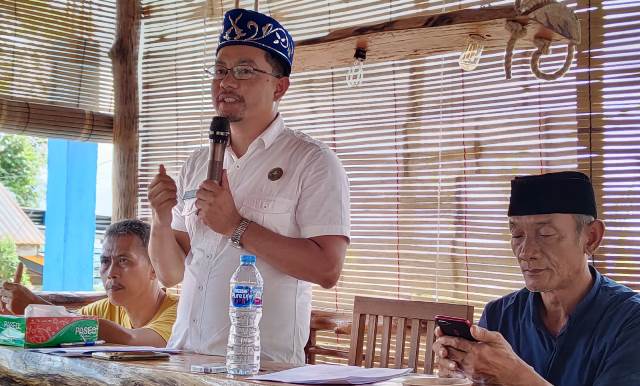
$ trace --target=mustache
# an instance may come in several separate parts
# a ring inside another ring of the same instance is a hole
[[[242,97],[241,96],[234,93],[225,92],[220,94],[219,94],[216,99],[216,101],[221,101],[226,98],[232,98],[237,99],[242,102],[244,101]]]
[[[114,289],[116,290],[124,288],[121,284],[113,282],[109,282],[105,283],[105,288],[106,290],[110,290]]]
[[[521,266],[520,268],[521,270],[526,272],[527,271],[534,271],[543,270],[547,268],[539,267],[534,267],[526,266],[528,267]]]

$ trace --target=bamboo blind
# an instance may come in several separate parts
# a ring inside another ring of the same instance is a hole
[[[566,169],[581,170],[592,176],[608,234],[592,264],[614,279],[640,291],[640,161],[640,47],[638,43],[640,4],[631,0],[565,2],[576,10],[583,26],[583,42],[569,74],[558,82],[541,82],[529,75],[528,51],[517,51],[514,57],[514,80],[503,80],[502,51],[486,51],[477,70],[465,74],[456,66],[460,47],[452,47],[452,52],[408,59],[399,56],[387,62],[365,65],[365,81],[358,89],[345,86],[345,68],[330,68],[292,75],[292,86],[280,107],[287,124],[328,143],[338,154],[350,177],[352,204],[352,241],[339,284],[333,290],[314,289],[314,308],[350,311],[354,294],[474,304],[478,314],[487,301],[522,287],[521,275],[510,250],[506,214],[510,178],[519,175]],[[0,1],[0,57],[0,130],[41,136],[110,141],[113,86],[108,53],[114,38],[115,1]],[[142,217],[149,215],[145,189],[161,161],[173,175],[192,150],[206,143],[206,130],[212,114],[209,83],[202,75],[202,69],[212,62],[222,13],[233,6],[233,1],[176,2],[167,0],[143,1],[142,78],[140,129],[139,210]],[[323,36],[336,29],[394,20],[403,16],[431,14],[484,5],[486,1],[279,1],[261,2],[261,10],[281,20],[297,40]],[[564,49],[557,46],[542,67],[557,69],[564,59]],[[321,335],[318,339],[340,344],[347,342],[340,337]],[[251,8],[254,2],[244,1],[241,6]],[[512,2],[493,1],[493,6]]]
[[[601,272],[640,291],[640,173],[640,93],[640,47],[635,40],[640,30],[640,4],[627,0],[565,2],[576,11],[583,25],[583,43],[568,75],[555,82],[540,81],[529,73],[530,50],[515,51],[512,81],[504,80],[502,51],[486,51],[477,70],[464,73],[456,64],[461,47],[452,47],[452,52],[410,59],[399,57],[384,63],[365,64],[365,79],[359,88],[348,88],[344,80],[347,67],[292,74],[292,85],[280,108],[287,124],[329,144],[339,156],[350,178],[352,207],[352,239],[340,281],[333,290],[314,288],[313,307],[350,312],[355,295],[463,303],[475,306],[477,320],[486,302],[523,287],[521,275],[510,247],[506,211],[512,176],[562,170],[581,170],[594,178],[601,216],[609,226],[604,244],[592,262]],[[206,143],[206,132],[211,115],[210,82],[202,77],[202,69],[212,62],[222,13],[233,5],[230,1],[177,3],[162,0],[145,2],[144,45],[142,62],[140,191],[139,215],[150,216],[145,189],[162,161],[173,176],[192,151]],[[384,21],[408,15],[434,13],[481,5],[487,2],[379,1],[326,2],[322,1],[261,1],[261,10],[280,19],[297,40],[320,36],[340,28]],[[551,56],[543,58],[543,70],[556,70],[564,62],[565,47],[555,46]],[[348,338],[321,333],[317,341],[347,345]],[[495,1],[492,5],[512,3]]]

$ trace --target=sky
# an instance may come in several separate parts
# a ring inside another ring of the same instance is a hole
[[[96,215],[112,216],[112,184],[113,144],[99,143],[98,148],[96,183]],[[42,209],[46,208],[47,165],[45,161],[39,177],[41,184],[42,192],[38,208]]]
[[[98,150],[97,171],[96,180],[96,214],[99,215],[111,216],[112,210],[112,175],[113,153],[113,144],[98,143]]]

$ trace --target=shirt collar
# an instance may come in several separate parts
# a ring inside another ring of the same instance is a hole
[[[527,317],[529,323],[535,326],[539,329],[542,328],[546,330],[540,317],[540,310],[542,307],[542,302],[540,293],[536,292],[529,292],[526,309]]]
[[[595,299],[602,282],[602,275],[589,264],[589,269],[592,277],[595,279],[592,287],[589,291],[579,303],[569,317],[567,324],[567,326],[575,320],[580,320],[582,315],[586,312],[588,312],[591,302]],[[546,330],[540,316],[540,311],[543,305],[540,293],[536,292],[530,292],[528,297],[526,310],[528,321],[538,328],[542,328]]]
[[[256,138],[256,140],[260,140],[264,145],[265,149],[267,149],[274,143],[276,139],[284,129],[284,122],[279,112],[276,117],[269,126],[265,129],[261,135]]]
[[[270,124],[249,146],[246,153],[249,153],[255,150],[258,143],[262,143],[266,151],[271,146],[280,134],[284,129],[284,122],[279,113],[276,117]],[[227,154],[230,154],[234,162],[238,160],[238,158],[235,154],[232,149],[232,144],[230,140],[227,145]]]
[[[569,322],[582,319],[582,315],[587,312],[592,302],[596,297],[599,289],[602,284],[603,278],[602,276],[593,266],[589,265],[589,270],[593,279],[593,286],[580,302],[578,303],[576,307],[572,313],[569,317]]]

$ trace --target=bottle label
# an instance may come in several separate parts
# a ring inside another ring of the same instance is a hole
[[[246,285],[236,285],[232,287],[231,299],[233,307],[243,308],[247,308],[252,306],[261,307],[262,303],[261,299],[262,293],[262,289],[258,287],[254,287]]]

